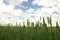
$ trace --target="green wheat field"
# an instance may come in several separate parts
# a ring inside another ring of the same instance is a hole
[[[45,19],[43,17],[43,24],[38,21],[39,22],[36,22],[35,26],[33,21],[31,24],[31,26],[29,20],[27,20],[27,27],[23,22],[23,26],[20,25],[18,26],[19,25],[13,26],[9,24],[5,26],[0,25],[0,40],[60,40],[60,28],[58,22],[56,22],[56,26],[52,26],[52,22],[51,17],[49,18],[48,16],[47,20],[49,21],[47,21],[50,26],[49,28],[45,22]]]

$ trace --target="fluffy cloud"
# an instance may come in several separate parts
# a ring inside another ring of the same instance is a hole
[[[29,8],[26,12],[34,12],[34,9],[33,8]]]

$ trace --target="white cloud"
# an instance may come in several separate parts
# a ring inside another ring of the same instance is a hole
[[[33,8],[29,8],[26,12],[34,12],[34,9]]]
[[[8,12],[13,10],[14,6],[12,5],[5,6],[7,5],[3,4],[1,4],[3,5],[0,5],[0,11],[3,12]]]

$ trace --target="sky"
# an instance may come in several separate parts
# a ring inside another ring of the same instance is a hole
[[[30,22],[32,22],[36,23],[39,19],[41,16],[41,19],[44,17],[46,21],[47,24],[47,17],[50,17],[51,15],[52,19],[52,24],[55,25],[57,20],[60,26],[60,17],[59,19],[60,15],[60,0],[0,0],[0,23],[4,25],[10,23],[14,25],[17,23],[15,22],[23,24],[21,23],[25,22],[26,24],[26,20],[29,19]],[[39,21],[42,22],[42,21],[43,20]]]

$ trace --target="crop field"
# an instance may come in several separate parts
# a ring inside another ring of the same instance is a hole
[[[50,17],[48,21],[47,21],[50,25],[50,26],[49,28],[45,22],[44,17],[43,20],[43,24],[42,24],[38,22],[34,25],[33,21],[30,26],[30,23],[27,19],[27,27],[24,23],[23,26],[12,26],[9,24],[5,26],[1,26],[0,24],[0,40],[60,40],[60,28],[58,22],[56,22],[56,26],[54,28],[51,23],[52,23],[51,20],[51,19]]]

